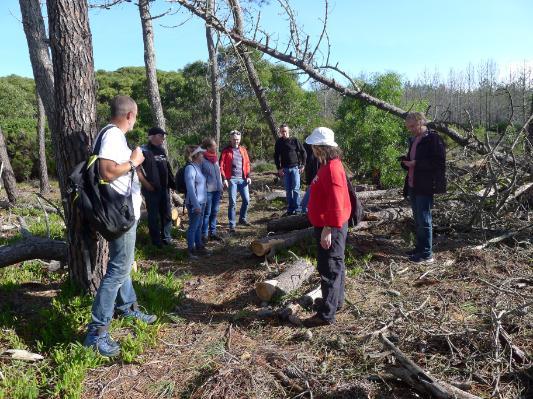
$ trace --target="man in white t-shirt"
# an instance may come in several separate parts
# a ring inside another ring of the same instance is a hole
[[[149,324],[155,322],[156,316],[143,313],[138,309],[137,300],[130,275],[131,269],[134,259],[134,253],[137,222],[130,229],[120,237],[109,242],[109,259],[106,273],[99,286],[92,308],[92,320],[89,324],[87,336],[83,345],[95,348],[102,356],[114,356],[120,353],[120,346],[109,336],[108,327],[116,309],[119,316],[139,319]],[[134,100],[127,96],[117,96],[111,102],[111,123],[101,130],[103,135],[99,154],[99,169],[101,178],[109,182],[112,188],[121,194],[126,195],[131,192],[136,222],[140,216],[141,195],[139,179],[135,169],[144,162],[144,157],[139,146],[133,152],[128,147],[125,137],[126,132],[131,131],[136,121],[137,113],[137,106]]]

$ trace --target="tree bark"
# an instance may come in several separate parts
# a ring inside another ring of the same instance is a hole
[[[14,204],[18,198],[18,194],[16,186],[16,181],[14,173],[8,156],[7,149],[4,136],[2,131],[0,127],[0,161],[2,166],[1,169],[1,176],[8,199],[10,204]]]
[[[88,21],[88,8],[86,0],[47,0],[51,46],[54,72],[57,131],[57,139],[55,153],[57,159],[59,183],[64,206],[65,219],[67,224],[68,262],[71,278],[88,292],[95,293],[105,272],[108,252],[107,242],[98,234],[92,232],[85,239],[77,210],[68,199],[67,186],[68,175],[78,163],[86,160],[96,134],[96,105],[94,68],[91,33]]]
[[[278,137],[277,128],[272,111],[269,105],[265,94],[265,90],[262,86],[259,77],[249,54],[249,50],[246,46],[239,42],[236,43],[237,50],[244,63],[249,79],[251,85],[257,98],[266,121],[275,141]],[[228,0],[231,7],[234,19],[234,30],[238,35],[243,36],[243,22],[242,11],[239,0]]]
[[[304,282],[308,280],[315,271],[315,267],[309,262],[306,260],[300,259],[289,265],[286,271],[285,271],[276,278],[257,283],[255,288],[257,296],[264,301],[270,301],[274,295],[285,295],[299,288]]]
[[[37,90],[36,95],[38,114],[38,135],[39,157],[39,171],[40,191],[41,195],[47,195],[50,191],[50,187],[48,178],[48,174],[46,158],[45,139],[45,112],[43,104],[40,96]]]
[[[154,44],[154,36],[152,22],[152,18],[150,12],[149,0],[139,0],[138,4],[143,34],[145,70],[146,70],[148,97],[152,114],[153,123],[158,127],[166,131],[166,123],[161,102],[158,84]]]
[[[216,140],[217,149],[220,145],[221,109],[220,96],[219,74],[218,70],[217,49],[213,40],[213,32],[208,20],[206,23],[206,37],[209,56],[210,77],[211,89],[211,105],[212,131],[213,136]],[[208,17],[212,12],[215,6],[215,0],[206,0]]]
[[[13,244],[0,246],[0,268],[24,261],[36,259],[49,260],[55,260],[65,262],[67,258],[67,243],[63,241],[33,236],[29,238],[24,239]]]
[[[21,11],[23,25],[29,51],[30,59],[37,91],[42,100],[52,135],[52,140],[55,141],[55,108],[54,89],[53,68],[49,50],[49,42],[47,36],[44,22],[41,11],[40,0],[19,0]]]
[[[285,248],[295,244],[309,237],[312,237],[314,228],[311,227],[306,229],[293,231],[282,235],[272,236],[257,240],[252,241],[250,248],[255,255],[260,256],[268,255],[280,248]]]

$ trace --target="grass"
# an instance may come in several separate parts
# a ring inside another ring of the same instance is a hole
[[[46,358],[42,361],[32,364],[18,361],[0,360],[0,398],[20,399],[44,397],[71,398],[81,398],[85,376],[88,370],[112,361],[81,345],[90,317],[93,298],[80,292],[70,281],[65,274],[50,274],[39,261],[30,261],[0,269],[0,290],[7,300],[0,302],[0,351],[7,349],[24,349],[41,354]],[[180,302],[183,282],[188,276],[176,276],[170,273],[160,274],[155,266],[148,270],[133,273],[132,278],[139,300],[147,312],[155,313],[160,321],[151,326],[137,321],[119,319],[113,320],[110,326],[111,334],[120,332],[122,349],[121,360],[127,363],[138,361],[142,352],[156,344],[158,333],[168,316]],[[64,223],[58,215],[49,214],[48,227],[42,210],[14,208],[13,212],[26,218],[29,230],[33,235],[46,236],[48,228],[52,239],[64,238]],[[157,249],[150,244],[146,223],[141,223],[139,230],[139,244],[136,253],[138,259],[171,258],[180,258],[181,254],[176,255],[175,248]],[[22,239],[20,232],[0,240],[0,244],[8,244]],[[52,292],[44,297],[34,295],[34,292]],[[60,291],[55,297],[49,286]],[[175,228],[172,233],[176,236],[181,233]]]

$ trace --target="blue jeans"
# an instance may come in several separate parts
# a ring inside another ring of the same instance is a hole
[[[208,236],[208,233],[212,235],[216,234],[216,228],[217,216],[219,211],[222,191],[215,191],[213,192],[207,192],[207,200],[203,216],[202,234],[204,237]]]
[[[415,222],[416,238],[416,245],[415,249],[417,253],[424,257],[432,257],[432,215],[431,211],[433,204],[433,196],[421,195],[414,195],[411,187],[409,190],[409,197],[413,213],[413,217]]]
[[[287,206],[288,204],[287,212],[291,213],[300,211],[300,175],[298,167],[293,167],[289,168],[283,168],[284,174],[284,184],[286,192]]]
[[[162,240],[170,242],[171,238],[171,228],[170,201],[168,189],[164,189],[151,192],[143,189],[142,191],[144,198],[145,196],[148,218],[148,222],[149,232],[152,243],[156,245],[161,244]]]
[[[250,198],[248,185],[245,179],[239,178],[231,178],[228,182],[229,204],[228,210],[228,214],[229,224],[230,228],[234,228],[236,224],[236,212],[237,190],[241,196],[242,202],[239,217],[239,221],[245,221],[247,217],[247,211],[249,203]]]
[[[309,202],[310,194],[310,186],[308,186],[301,202],[301,212],[303,213],[307,213],[307,207]]]
[[[203,213],[205,208],[205,204],[200,204],[201,212],[199,213],[194,212],[193,206],[191,204],[187,204],[188,213],[189,217],[189,227],[186,234],[187,238],[187,242],[188,250],[191,251],[195,249],[198,249],[204,246],[202,241],[201,230],[202,232]]]
[[[92,321],[88,324],[89,331],[108,326],[113,316],[115,307],[120,312],[124,312],[137,306],[136,304],[137,300],[130,275],[131,268],[134,260],[134,252],[135,246],[137,222],[129,230],[120,237],[109,242],[109,259],[106,273],[100,283],[92,308]]]

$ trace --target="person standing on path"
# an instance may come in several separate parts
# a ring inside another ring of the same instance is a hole
[[[247,226],[251,225],[247,220],[247,211],[250,199],[249,188],[251,181],[250,177],[251,167],[249,157],[246,148],[240,145],[241,137],[241,132],[233,129],[230,133],[230,145],[223,149],[220,158],[220,169],[224,187],[228,189],[229,197],[228,215],[229,223],[229,232],[234,234],[236,223],[236,208],[237,192],[239,192],[242,202],[239,214],[239,224]]]
[[[206,178],[202,172],[201,167],[203,160],[203,154],[206,151],[200,146],[188,146],[186,155],[189,162],[185,168],[184,174],[184,178],[187,189],[185,201],[189,217],[189,227],[187,231],[187,242],[189,258],[193,259],[197,259],[198,255],[207,253],[201,234],[204,209],[206,204],[207,196]]]
[[[301,211],[300,204],[300,175],[303,171],[306,163],[306,152],[299,140],[294,137],[290,137],[290,130],[287,124],[282,124],[279,128],[279,137],[276,141],[275,146],[274,158],[276,166],[278,170],[278,175],[283,179],[286,192],[287,208],[285,215],[293,215]]]
[[[217,146],[216,142],[211,138],[205,138],[202,143],[202,147],[206,150],[201,168],[202,172],[206,178],[207,186],[207,193],[206,204],[203,217],[202,234],[204,242],[211,240],[220,241],[221,239],[216,230],[217,218],[223,191],[223,186],[218,158],[216,150]]]
[[[403,195],[410,200],[415,223],[416,237],[416,244],[415,248],[407,252],[410,261],[416,263],[433,263],[432,232],[432,211],[434,194],[446,192],[445,162],[446,154],[444,142],[436,132],[428,128],[425,116],[419,112],[413,112],[408,115],[405,122],[407,128],[413,135],[409,142],[409,149],[406,156],[401,158],[401,166],[407,170],[404,185]]]
[[[134,257],[137,223],[140,217],[141,195],[141,189],[136,170],[144,162],[144,157],[139,146],[132,152],[128,147],[125,136],[133,127],[136,121],[137,113],[137,106],[134,100],[127,96],[117,96],[111,102],[111,123],[100,132],[102,136],[100,150],[98,154],[99,171],[102,179],[108,182],[115,191],[122,195],[127,195],[131,193],[136,222],[130,229],[121,236],[109,242],[109,257],[106,273],[102,279],[94,300],[91,312],[91,321],[88,326],[88,331],[84,342],[84,346],[93,348],[103,356],[117,356],[120,352],[120,345],[109,336],[108,328],[115,311],[122,317],[137,319],[149,324],[154,323],[158,317],[154,315],[145,314],[139,309],[135,292],[130,275]]]
[[[340,158],[341,153],[334,139],[334,133],[331,129],[324,127],[317,127],[305,140],[307,144],[311,145],[315,155],[320,161],[321,165],[310,187],[310,196],[307,213],[309,220],[314,227],[314,234],[317,245],[317,268],[321,278],[322,301],[315,315],[303,321],[304,326],[308,328],[335,323],[335,313],[343,307],[344,299],[345,271],[344,256],[349,217],[351,213],[351,206],[345,171]]]
[[[165,139],[166,133],[163,129],[156,127],[151,127],[148,132],[148,143],[141,147],[145,160],[141,169],[139,176],[142,186],[142,193],[145,199],[147,208],[149,233],[151,238],[152,244],[160,248],[164,245],[171,245],[171,230],[172,222],[171,215],[170,188],[175,188],[173,176],[166,152],[163,146]]]

